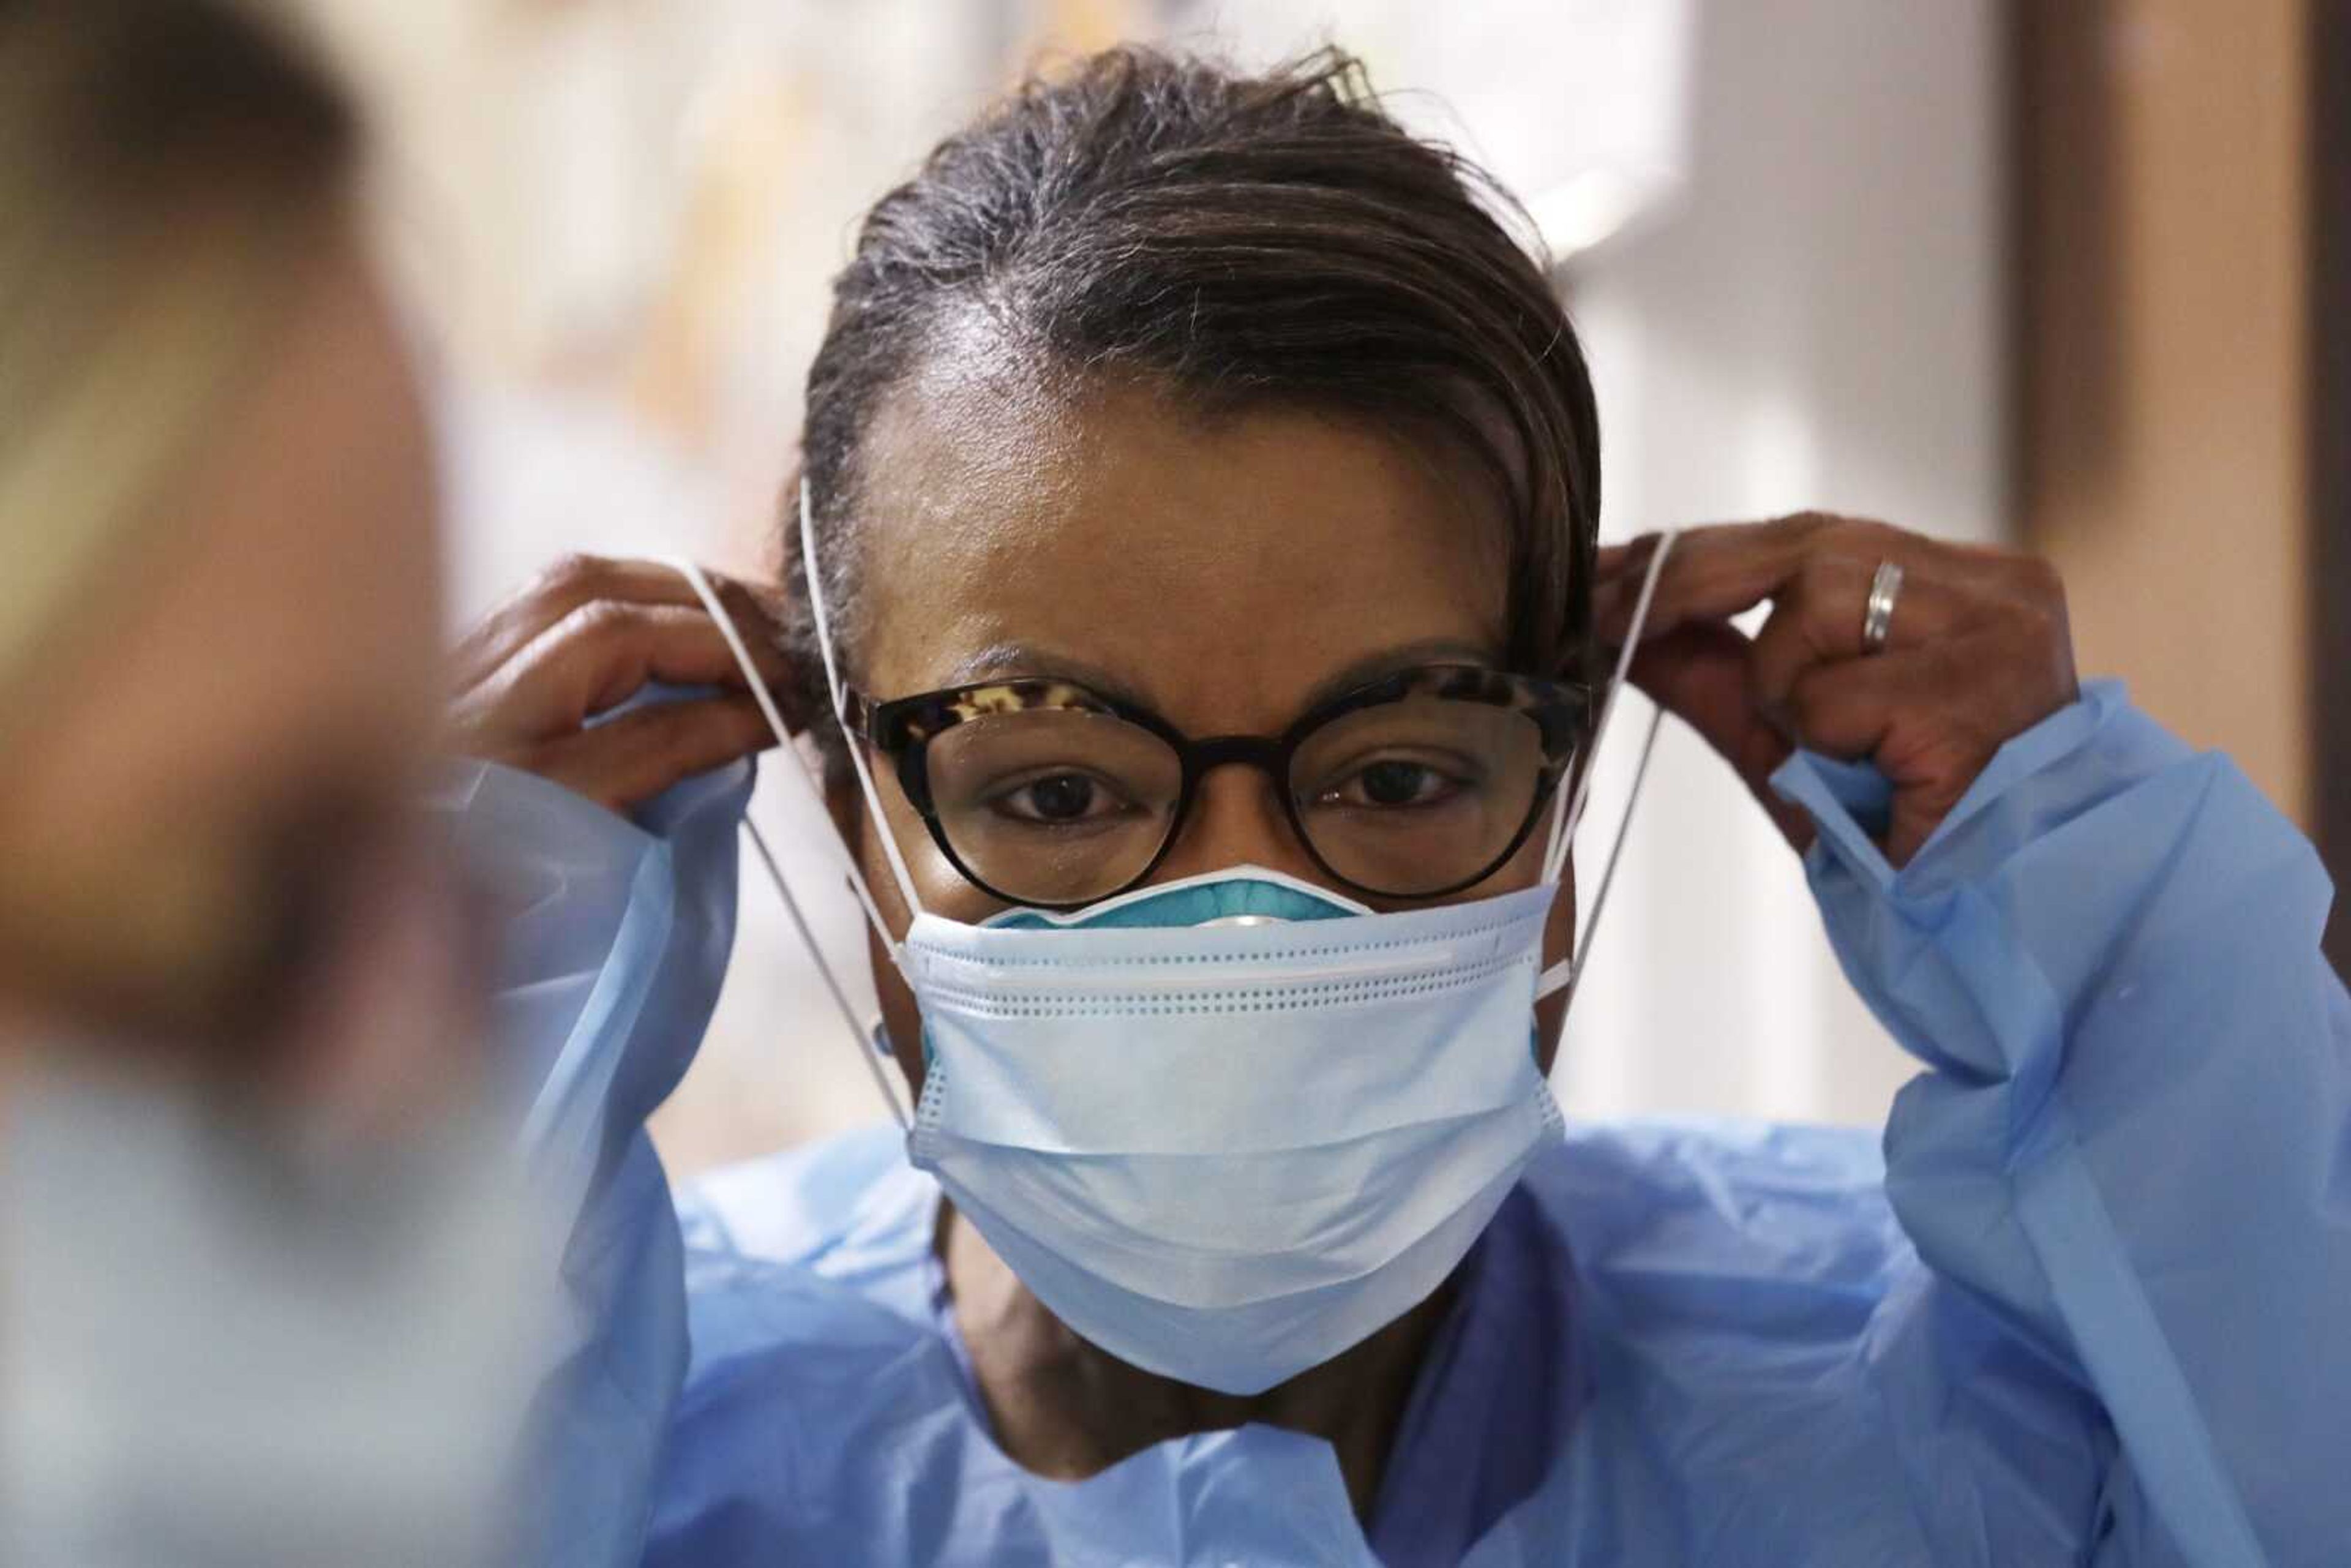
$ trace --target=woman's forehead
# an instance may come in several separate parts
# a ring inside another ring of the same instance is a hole
[[[1402,649],[1442,645],[1499,660],[1505,640],[1507,537],[1498,498],[1472,462],[1359,420],[1278,406],[1202,419],[1148,385],[1093,383],[1080,394],[1027,395],[991,379],[932,376],[885,411],[865,445],[859,535],[865,600],[861,675],[877,696],[902,695],[972,677],[977,664],[1028,657],[1061,663],[1063,670],[986,669],[982,674],[1098,674],[1189,727],[1259,728],[1277,725],[1334,674]]]

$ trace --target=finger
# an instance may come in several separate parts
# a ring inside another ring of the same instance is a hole
[[[2000,716],[1982,708],[1980,675],[1968,667],[1982,652],[1941,644],[1813,667],[1798,678],[1787,704],[1792,727],[1801,745],[1827,757],[1872,760],[1894,789],[1883,846],[1890,862],[1899,867],[1914,855],[1998,749],[2006,732]]]
[[[1665,635],[1690,619],[1726,619],[1769,596],[1773,587],[1792,575],[1825,520],[1810,513],[1767,522],[1694,526],[1677,531],[1668,559],[1659,574],[1647,625],[1658,635]],[[1595,577],[1594,618],[1604,637],[1623,635],[1649,565],[1663,544],[1663,535],[1649,535],[1602,551]]]
[[[487,679],[513,657],[570,616],[597,601],[652,606],[698,607],[702,601],[674,566],[646,560],[574,555],[563,558],[487,617],[458,643],[453,664],[461,692]],[[782,623],[779,591],[705,570],[705,575],[748,645],[780,643]]]
[[[650,681],[674,685],[716,685],[748,690],[748,678],[719,626],[701,606],[620,604],[607,600],[582,608],[562,623],[574,632],[554,633],[562,650],[584,661],[580,671],[587,683],[582,717],[602,712],[632,697]],[[745,637],[743,644],[758,676],[779,700],[796,688],[796,664],[773,640]]]
[[[1791,692],[1799,678],[1815,665],[1917,646],[1948,637],[1960,622],[1966,606],[1960,595],[1932,576],[1907,572],[1898,588],[1884,648],[1873,654],[1864,644],[1864,629],[1877,565],[1838,554],[1812,556],[1775,598],[1771,612],[1754,640],[1754,699],[1769,716],[1783,718]]]
[[[615,810],[626,812],[686,779],[752,755],[776,743],[763,716],[750,698],[739,695],[664,704],[631,712],[546,745],[531,761],[531,769]]]
[[[587,718],[625,702],[650,682],[685,685],[715,685],[747,690],[747,680],[719,628],[699,606],[644,605],[601,600],[574,612],[514,660],[500,717],[510,731],[529,737],[572,730]],[[747,643],[756,669],[790,723],[799,706],[794,663],[773,643]]]
[[[1906,700],[1916,704],[1925,694],[1919,688],[1933,684],[1925,679],[1917,656],[1886,654],[1870,660],[1816,665],[1802,671],[1792,681],[1782,706],[1787,734],[1793,742],[1823,756],[1848,760],[1869,758],[1879,747]]]
[[[1750,643],[1741,632],[1723,622],[1694,624],[1656,643],[1646,643],[1633,663],[1629,677],[1662,706],[1692,726],[1732,768],[1792,845],[1801,850],[1812,841],[1810,819],[1770,790],[1768,779],[1793,749],[1788,740],[1758,715],[1750,697]]]
[[[1882,559],[1895,559],[1908,568],[1932,542],[1876,523],[1809,513],[1762,523],[1708,525],[1680,531],[1660,572],[1644,636],[1664,635],[1691,622],[1735,616],[1785,591],[1811,558],[1825,554],[1863,561],[1869,571]],[[1595,582],[1594,622],[1603,638],[1620,638],[1627,633],[1641,580],[1625,566]]]
[[[1626,576],[1637,577],[1646,567],[1663,536],[1653,531],[1617,544],[1599,546],[1595,557],[1595,582],[1604,583]]]

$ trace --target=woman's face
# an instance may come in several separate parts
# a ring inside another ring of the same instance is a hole
[[[1491,483],[1469,462],[1348,419],[1273,407],[1206,422],[1144,385],[1096,382],[1056,388],[971,367],[979,355],[922,371],[888,402],[867,440],[861,520],[866,629],[849,678],[877,701],[1001,676],[1061,676],[1143,704],[1190,736],[1277,735],[1322,696],[1397,669],[1440,662],[1504,665],[1507,531]],[[1274,779],[1259,769],[1228,766],[1205,776],[1182,831],[1151,877],[1159,883],[1251,863],[1347,893],[1316,866],[1290,825]],[[1003,907],[946,862],[885,764],[875,770],[886,814],[927,910],[976,923]],[[885,1019],[909,1081],[920,1083],[919,1019],[910,992],[877,954]],[[860,848],[867,879],[901,932],[906,919],[862,807],[841,797],[835,809]],[[1464,901],[1524,888],[1539,881],[1544,835],[1537,831],[1498,872],[1450,897]],[[1554,905],[1545,961],[1564,956],[1573,930],[1572,891]],[[1557,1019],[1544,1017],[1541,1035],[1549,1051]]]

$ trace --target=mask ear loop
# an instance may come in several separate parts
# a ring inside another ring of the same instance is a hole
[[[1573,956],[1540,975],[1535,994],[1538,1001],[1563,988],[1571,1007],[1593,948],[1593,937],[1612,887],[1662,722],[1663,709],[1654,712],[1646,727],[1624,817],[1616,831],[1582,934],[1578,937]]]
[[[879,1053],[864,1047],[871,1030],[861,1022],[822,951],[774,855],[759,830],[747,816],[743,824],[772,884],[776,888],[833,1002],[848,1028],[852,1049],[869,1074],[892,1117],[902,1132],[911,1130],[910,1119],[894,1087],[882,1069]]]
[[[924,911],[909,871],[895,843],[859,737],[849,730],[845,685],[839,672],[821,582],[822,575],[816,549],[810,486],[804,476],[799,486],[799,516],[802,565],[832,710],[888,863],[910,917]],[[880,921],[869,895],[867,905],[895,960],[898,947]]]
[[[1564,988],[1571,1001],[1582,976],[1635,813],[1663,716],[1662,708],[1652,715],[1637,761],[1626,809],[1616,831],[1590,912],[1572,956],[1541,973],[1535,988],[1538,1001]],[[1669,530],[1661,537],[1646,568],[1633,615],[1593,730],[1588,758],[1596,759],[1645,629],[1662,570],[1678,535]],[[1587,806],[1595,769],[1588,760],[1566,806],[1554,809],[1552,833],[1545,856],[1544,881],[1555,883],[1562,873],[1575,831]]]
[[[743,825],[769,880],[774,886],[848,1029],[853,1050],[874,1083],[894,1122],[903,1132],[910,1127],[910,1119],[874,1052],[865,1046],[869,1030],[859,1019],[762,833],[747,816]],[[718,628],[768,725],[787,757],[786,766],[820,811],[827,810],[820,789],[801,762],[781,716],[728,612],[697,564],[679,556],[667,561],[689,584]],[[904,968],[899,946],[893,938],[846,844],[829,839],[863,909],[894,966]]]
[[[792,770],[813,804],[829,815],[830,809],[817,782],[801,763],[788,729],[728,612],[697,564],[682,557],[670,557],[664,561],[684,578],[717,626],[778,745],[793,759]],[[904,969],[900,948],[883,919],[859,867],[844,844],[829,837],[828,842],[893,964]]]

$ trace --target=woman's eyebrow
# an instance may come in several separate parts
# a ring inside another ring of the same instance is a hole
[[[1458,638],[1434,638],[1390,648],[1357,660],[1322,680],[1307,694],[1300,707],[1303,713],[1350,691],[1401,671],[1437,664],[1462,664],[1499,668],[1497,651],[1490,646]]]
[[[1065,680],[1082,685],[1102,695],[1147,709],[1151,705],[1148,695],[1133,683],[1081,658],[1023,643],[1006,641],[981,647],[955,661],[945,673],[943,686],[963,685],[991,679],[1026,677]]]
[[[1144,688],[1081,658],[1023,643],[1006,641],[977,649],[958,659],[944,672],[943,686],[955,686],[998,678],[1033,677],[1072,681],[1107,697],[1155,711],[1151,696]],[[1435,664],[1462,664],[1499,668],[1498,653],[1492,646],[1462,638],[1426,639],[1382,650],[1354,661],[1324,677],[1307,692],[1297,706],[1301,714],[1350,691],[1397,672]]]

